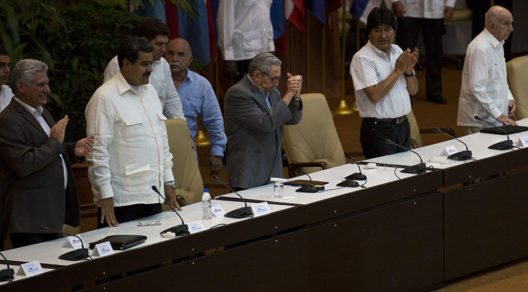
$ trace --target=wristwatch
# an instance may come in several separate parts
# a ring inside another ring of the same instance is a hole
[[[176,185],[174,181],[168,181],[164,183],[165,186],[169,186],[173,188],[174,189],[176,189]]]
[[[408,73],[404,72],[404,76],[407,77],[411,77],[415,76],[415,74],[414,69],[411,74],[406,74]]]

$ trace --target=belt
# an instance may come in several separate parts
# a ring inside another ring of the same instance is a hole
[[[405,115],[400,117],[394,118],[381,119],[375,118],[364,118],[363,120],[366,122],[375,123],[373,124],[392,125],[397,125],[402,123],[407,120],[407,116]]]

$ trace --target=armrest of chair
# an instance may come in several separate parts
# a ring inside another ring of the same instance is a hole
[[[322,169],[327,169],[328,167],[328,165],[324,162],[306,162],[302,163],[290,163],[288,166],[288,173],[289,177],[295,177],[296,175],[295,171],[300,168],[305,167],[319,167]]]

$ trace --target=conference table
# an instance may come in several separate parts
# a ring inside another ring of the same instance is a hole
[[[463,149],[460,142],[451,140],[416,149],[428,166],[426,173],[416,174],[401,173],[402,167],[417,164],[419,157],[409,151],[311,173],[311,180],[326,181],[325,190],[315,193],[300,193],[297,186],[285,186],[281,197],[275,197],[273,183],[239,192],[243,199],[232,193],[218,197],[213,201],[227,211],[243,206],[244,201],[250,204],[266,203],[270,212],[252,218],[238,219],[219,217],[208,223],[207,230],[173,238],[162,238],[159,231],[181,223],[174,213],[166,212],[137,221],[145,222],[159,221],[162,225],[139,227],[136,221],[124,223],[115,228],[105,228],[80,234],[85,242],[91,242],[113,234],[143,234],[148,240],[138,246],[103,257],[92,256],[92,260],[69,262],[58,259],[59,255],[72,249],[65,246],[66,238],[3,252],[14,265],[37,260],[48,270],[44,273],[0,285],[0,290],[31,289],[58,290],[81,286],[85,291],[128,290],[196,290],[215,289],[228,290],[296,290],[316,291],[339,290],[356,291],[417,290],[424,291],[440,287],[447,281],[491,267],[528,256],[528,237],[525,232],[528,222],[525,212],[528,203],[521,188],[528,177],[528,150],[523,148],[505,151],[488,150],[486,146],[501,140],[505,136],[479,133],[459,138],[473,151],[474,161],[450,162],[445,159],[444,148],[455,145],[458,151]],[[186,205],[180,214],[186,222],[201,221],[201,204]],[[338,183],[351,174],[359,171],[368,177],[357,187],[337,187]],[[528,132],[509,136],[515,141]],[[290,180],[309,179],[304,175]]]

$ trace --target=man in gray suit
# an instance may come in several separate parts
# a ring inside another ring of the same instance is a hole
[[[234,85],[227,91],[224,104],[226,127],[228,141],[227,160],[228,179],[231,186],[236,189],[245,189],[269,183],[270,177],[283,177],[283,171],[281,151],[281,144],[284,124],[291,125],[298,123],[302,117],[302,102],[300,98],[300,93],[302,86],[302,76],[287,74],[287,92],[282,96],[277,88],[281,75],[281,61],[271,53],[260,53],[249,64],[248,72],[243,79]]]
[[[78,226],[80,221],[79,200],[73,174],[70,165],[86,154],[91,146],[93,137],[81,139],[76,144],[63,142],[68,119],[68,115],[56,123],[50,113],[44,108],[50,91],[46,64],[38,60],[26,59],[18,62],[12,72],[10,81],[15,97],[0,115],[0,215],[1,219],[0,234],[3,237],[9,232],[13,247],[19,247],[57,238],[64,224]]]

